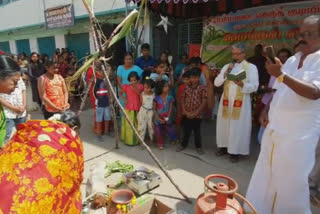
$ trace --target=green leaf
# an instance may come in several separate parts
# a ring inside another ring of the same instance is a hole
[[[117,161],[113,162],[114,163],[107,164],[106,169],[105,177],[109,177],[112,174],[117,172],[124,173],[132,172],[134,170],[134,166],[133,165],[121,163],[118,159]]]
[[[95,60],[99,57],[99,52],[95,52],[97,53],[92,54],[92,56],[81,66],[71,78],[70,81],[74,81],[78,79],[84,71],[88,71],[87,70],[91,65],[94,61]]]
[[[108,48],[110,47],[126,36],[130,32],[131,28],[131,27],[134,23],[138,15],[138,11],[137,10],[133,10],[125,19],[122,23],[119,24],[119,26],[122,26],[121,30],[113,37],[109,44]]]

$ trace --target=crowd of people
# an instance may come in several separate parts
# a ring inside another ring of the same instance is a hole
[[[294,55],[287,49],[280,49],[275,59],[266,54],[263,44],[256,44],[254,56],[246,59],[246,45],[239,43],[232,46],[232,62],[226,65],[218,73],[212,72],[197,56],[189,59],[187,55],[182,55],[180,63],[173,67],[171,56],[164,51],[157,60],[151,56],[149,44],[142,44],[141,49],[141,56],[135,59],[131,53],[125,53],[123,65],[118,66],[116,74],[116,84],[119,90],[119,97],[127,115],[142,137],[157,145],[160,150],[164,149],[167,136],[171,143],[177,144],[177,153],[187,148],[189,139],[193,132],[196,150],[200,156],[204,153],[201,137],[201,120],[211,114],[216,96],[220,97],[217,116],[216,141],[218,149],[216,156],[229,155],[232,162],[238,162],[243,155],[249,155],[253,119],[253,115],[258,115],[261,127],[257,138],[261,145],[261,151],[246,195],[261,214],[280,213],[284,210],[288,213],[310,213],[309,198],[308,177],[315,163],[315,152],[319,138],[320,82],[319,70],[320,66],[320,31],[315,29],[320,26],[320,16],[311,16],[305,19],[298,36],[299,40],[293,49]],[[24,54],[12,58],[20,67],[12,65],[10,76],[4,67],[0,73],[0,102],[4,109],[1,113],[0,134],[0,143],[10,138],[13,127],[26,122],[28,105],[39,105],[46,120],[57,114],[67,112],[70,107],[70,84],[65,82],[77,69],[77,60],[73,52],[57,50],[52,60],[44,57],[40,60],[38,53],[32,53],[29,61]],[[111,100],[101,61],[96,61],[92,67],[88,69],[84,79],[90,86],[90,99],[94,112],[94,130],[101,142],[103,134],[110,134],[112,128]],[[125,144],[133,146],[139,143],[127,120],[121,114],[121,139]],[[310,178],[310,188],[320,194],[319,171],[313,171]],[[252,95],[258,92],[262,93],[261,105],[255,105],[254,114],[252,114]],[[28,86],[32,93],[32,100],[28,99]],[[217,93],[216,89],[223,86],[222,94]],[[46,125],[36,123],[35,127]],[[320,170],[316,163],[315,170]],[[3,85],[8,89],[1,89]],[[80,171],[82,166],[77,166]],[[22,74],[18,72],[21,68]]]

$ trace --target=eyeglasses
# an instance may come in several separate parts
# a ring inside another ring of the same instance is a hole
[[[318,31],[304,31],[306,32],[299,33],[295,35],[295,39],[298,40],[301,38],[303,39],[307,39],[311,38],[314,34],[314,33]]]

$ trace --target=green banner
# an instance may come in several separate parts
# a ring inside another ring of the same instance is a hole
[[[202,44],[202,51],[201,55],[204,63],[205,62],[211,67],[222,68],[223,66],[231,61],[231,45],[240,42],[246,43],[247,49],[247,57],[253,56],[254,46],[259,43],[263,45],[273,45],[276,52],[282,48],[287,48],[293,52],[293,47],[296,42],[295,36],[299,31],[299,27],[302,23],[304,18],[311,15],[320,15],[320,1],[302,1],[297,3],[285,4],[280,4],[253,8],[242,10],[237,12],[209,18],[204,21]]]

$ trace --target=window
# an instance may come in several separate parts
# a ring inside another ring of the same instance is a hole
[[[12,2],[16,1],[18,0],[0,0],[0,6],[5,5]]]
[[[189,44],[201,44],[202,38],[202,22],[190,22],[188,23],[183,23],[178,25],[178,56],[180,56],[184,53],[188,53],[189,52],[188,47]]]

